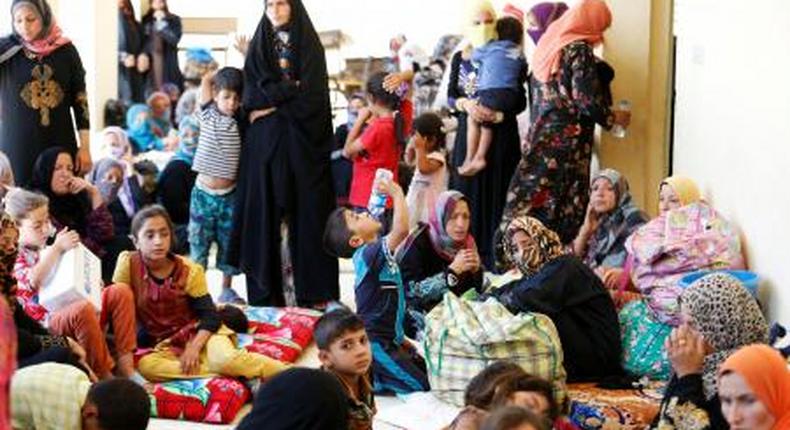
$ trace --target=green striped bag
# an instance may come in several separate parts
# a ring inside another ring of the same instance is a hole
[[[426,317],[426,330],[423,344],[431,389],[439,399],[458,406],[463,406],[463,394],[470,380],[491,363],[500,360],[507,360],[519,364],[527,373],[553,381],[555,396],[560,406],[566,403],[566,375],[563,365],[563,352],[557,331],[552,321],[546,315],[535,313],[511,314],[502,304],[492,298],[485,302],[466,301],[448,292],[443,299]]]

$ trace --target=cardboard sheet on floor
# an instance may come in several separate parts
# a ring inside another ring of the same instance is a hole
[[[390,398],[383,398],[377,397],[377,406],[379,410],[376,416],[376,421],[387,424],[399,429],[418,430],[437,430],[449,425],[461,409],[442,402],[430,393],[415,393],[409,395]]]

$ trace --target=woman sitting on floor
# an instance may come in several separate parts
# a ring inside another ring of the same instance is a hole
[[[674,374],[664,394],[659,415],[653,422],[651,429],[682,430],[724,429],[728,427],[723,416],[717,388],[717,379],[720,365],[739,348],[755,343],[766,344],[768,340],[768,325],[756,301],[737,279],[727,274],[715,273],[698,280],[686,289],[680,297],[680,319],[683,323],[677,328],[673,329],[665,344]]]
[[[647,215],[636,206],[632,199],[626,178],[615,169],[605,169],[596,174],[591,181],[590,200],[584,222],[572,244],[573,252],[595,271],[609,289],[616,289],[621,273],[620,269],[624,266],[627,254],[625,247],[626,240],[633,232],[647,221]]]
[[[429,224],[419,224],[410,234],[401,246],[396,256],[406,290],[407,304],[406,334],[414,338],[424,327],[424,316],[437,304],[441,301],[445,292],[450,291],[459,296],[471,289],[480,291],[484,280],[481,262],[474,240],[470,233],[470,208],[468,200],[458,191],[446,191],[439,195]]]
[[[669,375],[669,364],[662,347],[672,328],[680,323],[677,299],[682,290],[678,283],[686,275],[699,270],[722,269],[739,269],[744,267],[739,238],[734,228],[713,209],[701,200],[697,187],[689,178],[671,177],[663,181],[660,190],[660,215],[637,230],[627,241],[629,276],[637,292],[641,293],[641,300],[632,301],[621,310],[620,315],[623,336],[624,368],[637,377],[646,376],[657,379],[666,379]]]
[[[217,374],[233,377],[267,378],[287,368],[282,362],[237,348],[235,333],[222,323],[209,293],[203,268],[187,259],[171,252],[174,234],[172,221],[163,206],[154,205],[141,210],[132,221],[132,232],[137,251],[120,254],[113,281],[117,283],[131,286],[134,296],[138,326],[138,341],[142,347],[155,347],[154,351],[140,359],[138,366],[140,374],[150,381],[204,377]]]
[[[493,294],[512,312],[537,312],[547,315],[554,322],[562,344],[569,381],[587,381],[622,375],[620,331],[614,304],[608,292],[593,271],[576,256],[566,254],[557,234],[547,228],[535,218],[523,217],[512,221],[506,231],[504,247],[507,257],[521,271],[523,278],[498,289]]]

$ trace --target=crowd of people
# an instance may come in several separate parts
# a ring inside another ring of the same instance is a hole
[[[393,70],[370,74],[364,92],[350,97],[348,122],[333,132],[325,56],[320,39],[301,0],[269,0],[253,38],[239,41],[245,68],[220,67],[205,50],[189,49],[183,71],[177,57],[182,23],[163,0],[153,0],[139,24],[129,0],[119,0],[119,98],[128,108],[118,123],[101,131],[103,157],[91,157],[85,74],[76,48],[62,32],[46,0],[13,0],[13,33],[0,41],[0,179],[4,207],[0,225],[0,429],[143,429],[149,421],[148,397],[141,384],[216,375],[264,381],[240,429],[371,429],[376,412],[375,394],[430,391],[433,376],[415,342],[429,342],[426,321],[450,294],[469,302],[495,301],[513,314],[545,314],[559,340],[553,353],[562,358],[561,382],[591,382],[628,387],[642,377],[669,383],[651,429],[790,429],[790,378],[786,358],[769,346],[769,326],[753,293],[726,271],[746,268],[737,229],[707,202],[692,179],[677,175],[666,178],[658,188],[659,215],[651,220],[632,198],[625,175],[611,168],[590,172],[595,128],[628,127],[631,114],[612,108],[613,69],[594,53],[614,18],[603,0],[582,0],[570,8],[563,3],[540,3],[527,12],[508,4],[500,15],[487,0],[474,1],[462,38],[445,37],[430,61],[421,60],[414,48],[401,49]],[[462,411],[447,429],[573,429],[550,374],[530,374],[517,364],[500,359],[469,378]],[[237,305],[297,306],[326,311],[313,329],[322,369],[299,369],[239,347],[235,334],[248,332],[249,324]],[[63,255],[81,247],[102,259],[101,309],[86,299],[55,309],[41,303]],[[352,259],[354,269],[354,311],[340,304],[338,258]],[[224,280],[217,301],[209,294],[206,272],[212,248]],[[446,110],[430,109],[446,64]],[[231,286],[238,274],[246,275],[246,301]],[[683,287],[680,279],[699,270],[715,272]],[[145,155],[153,150],[169,154],[161,169]],[[530,125],[520,133],[517,116],[528,107]],[[511,281],[495,286],[487,273],[507,274]],[[138,347],[153,351],[136,361]],[[407,42],[403,36],[392,41],[396,49]]]

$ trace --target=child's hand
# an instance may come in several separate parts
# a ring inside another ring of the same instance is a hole
[[[80,243],[80,239],[79,234],[75,231],[65,228],[56,235],[55,241],[53,245],[62,253],[64,253],[76,247]]]
[[[392,180],[387,180],[379,182],[379,190],[394,198],[401,196],[403,196],[403,191],[400,185],[396,181]]]
[[[181,367],[182,372],[186,375],[191,375],[197,373],[199,369],[199,360],[200,350],[197,349],[190,345],[188,345],[184,350],[179,359]]]

